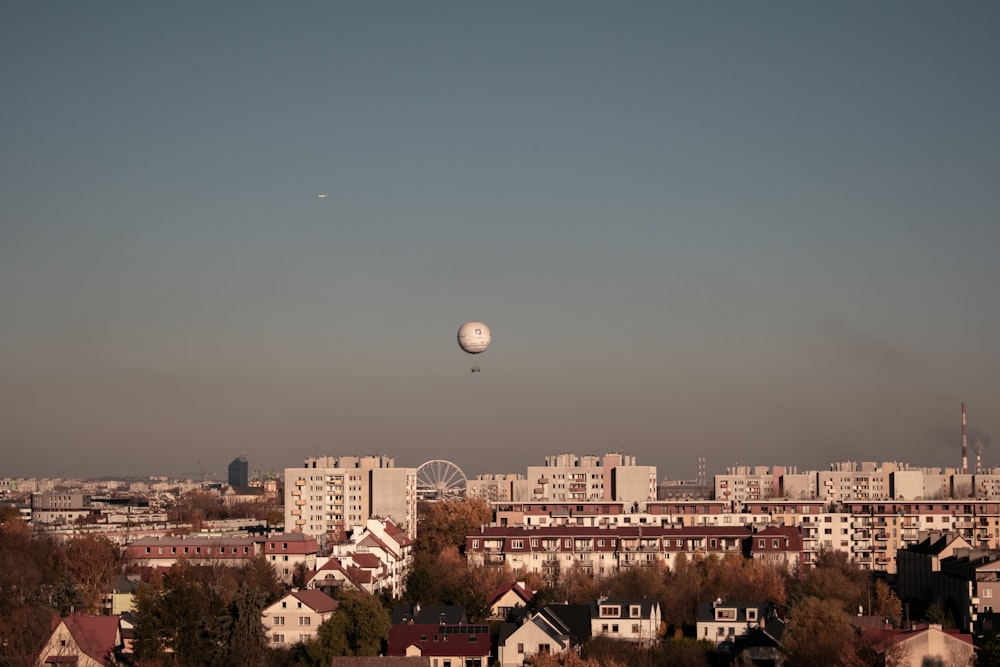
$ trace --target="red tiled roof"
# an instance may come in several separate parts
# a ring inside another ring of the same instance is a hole
[[[81,614],[74,614],[67,617],[54,619],[55,629],[60,623],[64,624],[83,654],[107,665],[107,658],[112,654],[118,643],[118,635],[120,624],[120,616],[88,616]]]
[[[408,648],[413,646],[418,648],[422,656],[455,657],[484,657],[489,655],[491,645],[489,625],[396,624],[390,628],[387,654],[391,656],[405,655]]]
[[[337,601],[321,591],[312,589],[304,589],[291,592],[291,595],[318,613],[325,613],[334,611],[338,605]]]

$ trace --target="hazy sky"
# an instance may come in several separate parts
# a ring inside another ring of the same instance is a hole
[[[0,477],[219,472],[242,451],[254,469],[293,467],[312,454],[388,454],[401,466],[447,458],[468,473],[522,472],[549,453],[627,451],[672,478],[693,478],[700,455],[712,474],[737,463],[825,468],[833,460],[902,460],[941,467],[960,464],[960,402],[968,403],[970,441],[985,442],[984,464],[1000,466],[1000,4],[993,2],[239,2],[4,2],[0,15]],[[479,358],[462,354],[454,337],[461,322],[484,319],[493,329],[493,346]]]

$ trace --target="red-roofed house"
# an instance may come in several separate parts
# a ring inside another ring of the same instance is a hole
[[[749,552],[754,559],[780,565],[793,572],[802,562],[803,547],[804,543],[800,527],[790,526],[771,526],[758,531],[751,537]]]
[[[391,656],[430,657],[432,665],[459,667],[487,667],[491,664],[490,657],[491,642],[489,626],[483,625],[455,624],[394,624],[390,630],[387,655]]]
[[[53,617],[53,631],[39,655],[38,665],[53,665],[67,664],[79,667],[103,667],[116,664],[116,655],[123,647],[119,616],[88,616],[80,614],[74,614],[63,618]]]
[[[312,638],[320,625],[332,615],[338,605],[337,601],[321,591],[308,589],[293,591],[262,611],[262,620],[268,640],[272,646],[290,646]]]
[[[405,593],[405,578],[412,564],[413,541],[391,521],[380,519],[369,519],[362,530],[356,530],[349,541],[331,546],[331,555],[337,557],[345,566],[351,565],[369,573],[371,585],[364,588],[370,592],[387,588],[395,598]],[[374,567],[370,557],[361,557],[362,554],[372,555],[378,559],[380,567]]]
[[[887,637],[873,647],[877,653],[884,656],[885,664],[895,667],[920,667],[924,665],[968,665],[973,663],[975,652],[972,635],[955,630],[943,630],[939,624],[918,625],[910,630],[891,630],[887,632]]]
[[[499,587],[491,592],[486,600],[490,607],[490,620],[501,620],[506,618],[509,612],[517,606],[526,607],[535,593],[524,582],[516,582]]]
[[[302,563],[308,571],[315,569],[319,547],[318,541],[313,537],[304,533],[280,533],[267,537],[264,543],[264,552],[267,562],[272,565],[281,579],[286,583],[290,583],[297,564]]]
[[[357,567],[353,564],[353,560],[348,557],[346,561],[337,558],[319,559],[322,564],[317,570],[308,574],[306,584],[308,588],[322,591],[333,597],[342,588],[354,589],[362,592],[371,593],[373,588],[371,572]]]

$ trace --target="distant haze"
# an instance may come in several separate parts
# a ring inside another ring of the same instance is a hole
[[[0,72],[4,93],[0,170],[0,476],[81,476],[217,472],[243,451],[253,470],[283,469],[316,454],[388,454],[407,467],[440,457],[468,473],[521,472],[550,453],[626,451],[670,478],[693,478],[701,455],[710,473],[738,463],[822,468],[837,460],[904,460],[920,465],[959,466],[962,400],[986,466],[998,465],[999,414],[1000,248],[1000,5],[991,2],[665,3],[241,2],[9,3],[0,10]],[[492,347],[474,358],[461,352],[455,331],[467,320],[484,320],[492,330]]]

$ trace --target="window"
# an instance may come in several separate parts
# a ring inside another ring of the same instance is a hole
[[[641,618],[641,605],[630,605],[629,614],[630,618]]]
[[[759,542],[758,546],[762,549],[765,548],[765,539],[761,538],[760,540],[759,538]]]
[[[283,616],[275,616],[274,619],[273,625],[276,626],[283,626],[285,620]]]
[[[276,634],[271,637],[273,638],[272,639],[273,643],[284,643],[284,635],[280,634]]]
[[[511,547],[511,548],[516,549],[522,549],[524,545],[522,540],[518,539],[512,540]]]
[[[518,654],[523,654],[524,652],[524,644],[522,643],[518,643],[517,646],[517,650]]]
[[[746,609],[746,616],[748,621],[757,621],[757,609],[751,608]]]
[[[311,625],[311,617],[305,616],[307,617],[300,617],[298,620],[298,624],[301,626],[307,626]]]
[[[619,632],[619,628],[618,624],[612,624],[612,634],[616,634]]]
[[[616,605],[601,605],[599,609],[599,613],[600,617],[617,617],[619,613],[618,606]]]
[[[715,608],[715,618],[717,621],[728,620],[735,620],[737,616],[736,608]]]
[[[779,540],[777,539],[773,539],[772,542],[772,548],[776,548],[775,549],[779,548]]]

